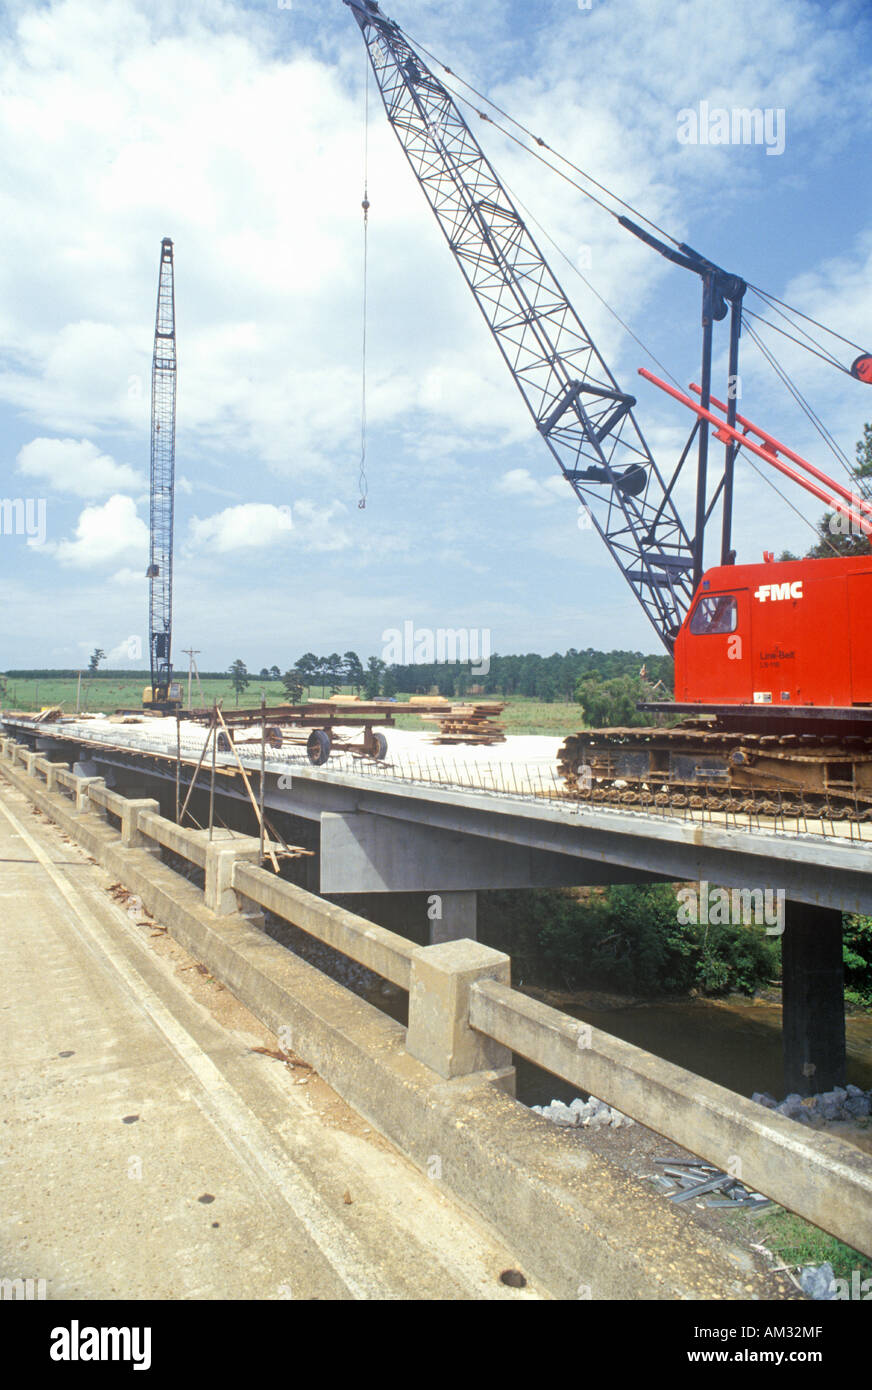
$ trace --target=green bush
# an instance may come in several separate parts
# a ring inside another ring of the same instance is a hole
[[[482,940],[512,954],[515,979],[562,989],[599,988],[640,995],[681,994],[696,988],[711,995],[737,991],[751,994],[778,973],[778,941],[756,928],[740,926],[708,926],[679,923],[676,894],[671,885],[617,886],[581,898],[567,890],[529,890],[486,892],[479,894],[479,931]]]
[[[575,698],[582,707],[586,723],[593,728],[638,727],[649,725],[652,721],[652,714],[636,710],[637,702],[650,698],[650,691],[639,677],[624,676],[603,680],[593,676],[580,679],[575,687]]]
[[[696,926],[699,955],[697,965],[698,984],[704,993],[715,995],[731,992],[741,992],[749,995],[778,975],[780,963],[779,939],[766,936],[763,930],[754,926],[732,925],[710,925],[706,927]]]
[[[845,975],[845,997],[850,1002],[872,1009],[872,917],[854,914],[843,914],[843,959]]]

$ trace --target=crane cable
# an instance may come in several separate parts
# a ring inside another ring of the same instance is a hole
[[[554,148],[444,63],[425,46],[414,41],[403,31],[412,48],[418,49],[447,74],[549,153],[680,249],[684,244]],[[775,357],[766,348],[748,323],[746,330],[851,478],[853,473],[842,451]],[[448,87],[452,96],[563,179],[616,220],[619,215],[601,200],[458,92]],[[588,288],[634,340],[675,384],[676,380],[605,299],[597,292],[578,267],[502,180],[509,194]],[[782,334],[848,376],[853,375],[803,328],[783,312],[779,315],[813,344],[814,348],[745,307],[746,314]],[[781,310],[794,314],[861,353],[863,349],[856,343],[750,282],[747,287],[762,298],[777,313]],[[746,454],[745,459],[758,475],[820,539],[818,530],[781,490]],[[836,547],[823,536],[824,543],[837,555]]]
[[[816,356],[846,375],[851,376],[850,370],[844,366],[820,344],[812,347],[783,328],[751,310],[746,305],[742,307],[744,316],[755,318],[760,322]],[[787,319],[791,326],[796,327],[791,320]],[[800,332],[805,331],[800,328]]]
[[[859,352],[865,351],[860,345],[792,306],[786,304],[775,296],[759,287],[749,283],[749,288],[772,304],[787,310],[824,331]]]
[[[746,325],[748,334],[822,439],[853,484],[857,482],[849,460],[784,367],[751,325]]]
[[[617,311],[594,286],[568,254],[557,242],[531,211],[505,181],[501,181],[512,199],[524,213],[527,218],[538,230],[570,268],[581,280],[588,290],[663,373],[679,389],[682,385],[675,376],[633,330]]]
[[[358,509],[366,509],[368,486],[366,468],[367,424],[367,330],[368,308],[368,237],[370,204],[368,194],[369,83],[370,65],[367,55],[365,69],[364,171],[364,196],[361,204],[364,218],[363,237],[363,295],[362,318],[362,375],[361,398],[361,449],[359,471],[359,492]]]
[[[620,197],[546,142],[485,94],[481,92],[440,60],[423,45],[418,45],[416,41],[412,47],[417,47],[444,71],[536,143],[539,147],[547,150],[559,160],[591,183],[597,188],[679,248],[682,244],[668,232]],[[616,213],[588,191],[550,164],[524,143],[456,92],[452,94],[476,111],[481,119],[493,124],[505,134],[552,169],[600,206],[612,216],[617,217]]]
[[[557,159],[596,187],[608,197],[653,229],[679,249],[685,247],[682,242],[546,142],[494,101],[458,74],[424,46],[415,42],[412,47],[418,48],[448,75],[489,106],[541,148],[545,149]],[[585,188],[530,147],[523,141],[462,95],[448,87],[449,93],[478,115],[480,119],[492,125],[526,152],[538,160],[618,221],[618,214]],[[844,343],[862,355],[865,351],[859,344],[839,333],[759,287],[749,282],[748,288],[769,302],[772,307],[777,305]],[[834,358],[823,358],[848,375],[853,374]],[[819,348],[823,347],[807,333],[807,337]],[[791,323],[799,332],[806,332],[800,325]],[[806,343],[799,344],[813,351]],[[815,355],[823,356],[825,350]],[[412,40],[405,35],[411,45]]]

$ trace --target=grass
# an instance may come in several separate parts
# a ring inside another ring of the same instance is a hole
[[[47,679],[14,679],[8,679],[6,692],[2,699],[2,708],[33,711],[47,705],[61,705],[66,713],[75,713],[77,704],[77,680],[73,678]],[[82,675],[80,707],[82,711],[111,713],[118,708],[141,709],[143,690],[148,680],[141,675],[131,681],[101,677],[91,678]],[[259,706],[261,697],[261,687],[265,689],[268,704],[284,703],[286,699],[284,689],[280,682],[263,682],[255,678],[240,697],[239,708]],[[202,685],[206,704],[211,705],[214,699],[223,700],[225,708],[234,708],[236,699],[229,677],[221,680],[203,680]],[[195,680],[192,689],[192,699],[195,706],[200,704],[199,690]],[[180,678],[184,701],[187,694],[187,674]]]
[[[583,727],[582,713],[578,705],[566,702],[546,703],[520,696],[510,696],[505,701],[505,709],[500,721],[509,735],[546,735],[562,737]],[[61,705],[65,713],[75,713],[77,705],[77,680],[73,678],[46,679],[9,679],[0,707],[9,710],[35,711],[46,705]],[[119,708],[140,709],[145,681],[141,675],[131,680],[101,677],[89,678],[82,675],[80,707],[81,711],[110,713]],[[239,698],[239,709],[259,707],[263,688],[268,705],[287,703],[287,698],[281,682],[263,681],[255,677]],[[226,709],[236,708],[236,698],[230,679],[202,681],[203,693],[207,707],[215,700],[222,701]],[[404,715],[394,708],[399,728],[433,733],[436,725],[415,715]],[[196,680],[191,688],[194,706],[202,703]],[[469,696],[469,702],[501,700],[499,696]],[[184,700],[187,693],[187,676],[183,672],[180,678]],[[322,698],[321,687],[312,687],[310,698]],[[401,693],[397,696],[399,706],[408,701],[410,695]],[[343,687],[343,693],[351,693],[349,687]]]
[[[852,1271],[859,1270],[861,1281],[872,1277],[872,1260],[799,1217],[779,1207],[752,1216],[752,1223],[758,1234],[760,1243],[764,1244],[790,1268],[828,1263],[832,1266],[836,1278],[847,1279],[850,1286]]]

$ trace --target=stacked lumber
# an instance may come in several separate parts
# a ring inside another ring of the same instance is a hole
[[[505,725],[497,721],[496,717],[503,712],[504,704],[500,702],[477,702],[472,704],[452,705],[446,713],[430,713],[420,715],[425,719],[437,721],[439,725],[439,734],[431,741],[436,744],[493,744],[505,741]]]

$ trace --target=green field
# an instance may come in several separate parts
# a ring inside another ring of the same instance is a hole
[[[501,718],[508,735],[544,734],[559,737],[584,726],[579,705],[559,702],[547,703],[512,695],[505,700],[505,710]],[[48,678],[42,679],[8,678],[5,695],[0,698],[0,709],[34,712],[47,705],[60,705],[66,714],[75,714],[77,707],[77,680],[73,678]],[[101,677],[90,678],[82,677],[79,709],[83,712],[111,713],[118,709],[140,709],[145,680],[142,675],[132,680]],[[288,702],[281,682],[264,681],[254,678],[239,698],[239,709],[259,707],[262,689],[269,706]],[[202,690],[206,706],[218,700],[226,710],[236,708],[236,698],[230,679],[203,679]],[[394,707],[398,728],[434,732],[434,724],[413,715],[403,715]],[[191,693],[195,707],[202,705],[196,680]],[[467,702],[500,700],[499,696],[467,697]],[[310,693],[311,698],[322,698],[321,689],[314,686]],[[396,698],[400,706],[409,700],[409,694],[401,693]],[[183,699],[187,697],[187,680],[181,679]],[[342,693],[352,693],[346,686]]]
[[[557,702],[547,703],[520,696],[512,696],[504,698],[505,708],[499,719],[508,735],[545,735],[560,737],[584,727],[582,711],[577,704]],[[425,721],[410,715],[400,715],[397,719],[397,726],[404,729],[433,731],[434,727],[433,721]],[[503,700],[500,696],[468,697],[455,703],[489,702]],[[406,702],[410,696],[400,693],[397,700]]]
[[[5,710],[36,711],[47,705],[61,705],[66,714],[75,714],[77,707],[77,679],[67,678],[28,679],[8,678],[6,691],[0,705]],[[98,677],[90,679],[82,675],[80,708],[84,712],[111,713],[120,708],[141,709],[143,690],[149,681],[141,675],[131,680]],[[261,697],[261,687],[265,688],[267,704],[285,703],[284,689],[280,682],[266,682],[254,681],[240,697],[239,708],[259,706]],[[225,708],[235,708],[236,699],[230,677],[219,680],[202,680],[202,688],[206,706],[222,700]],[[194,680],[191,698],[195,707],[201,706],[199,688]],[[187,696],[187,677],[180,682],[184,701]]]

